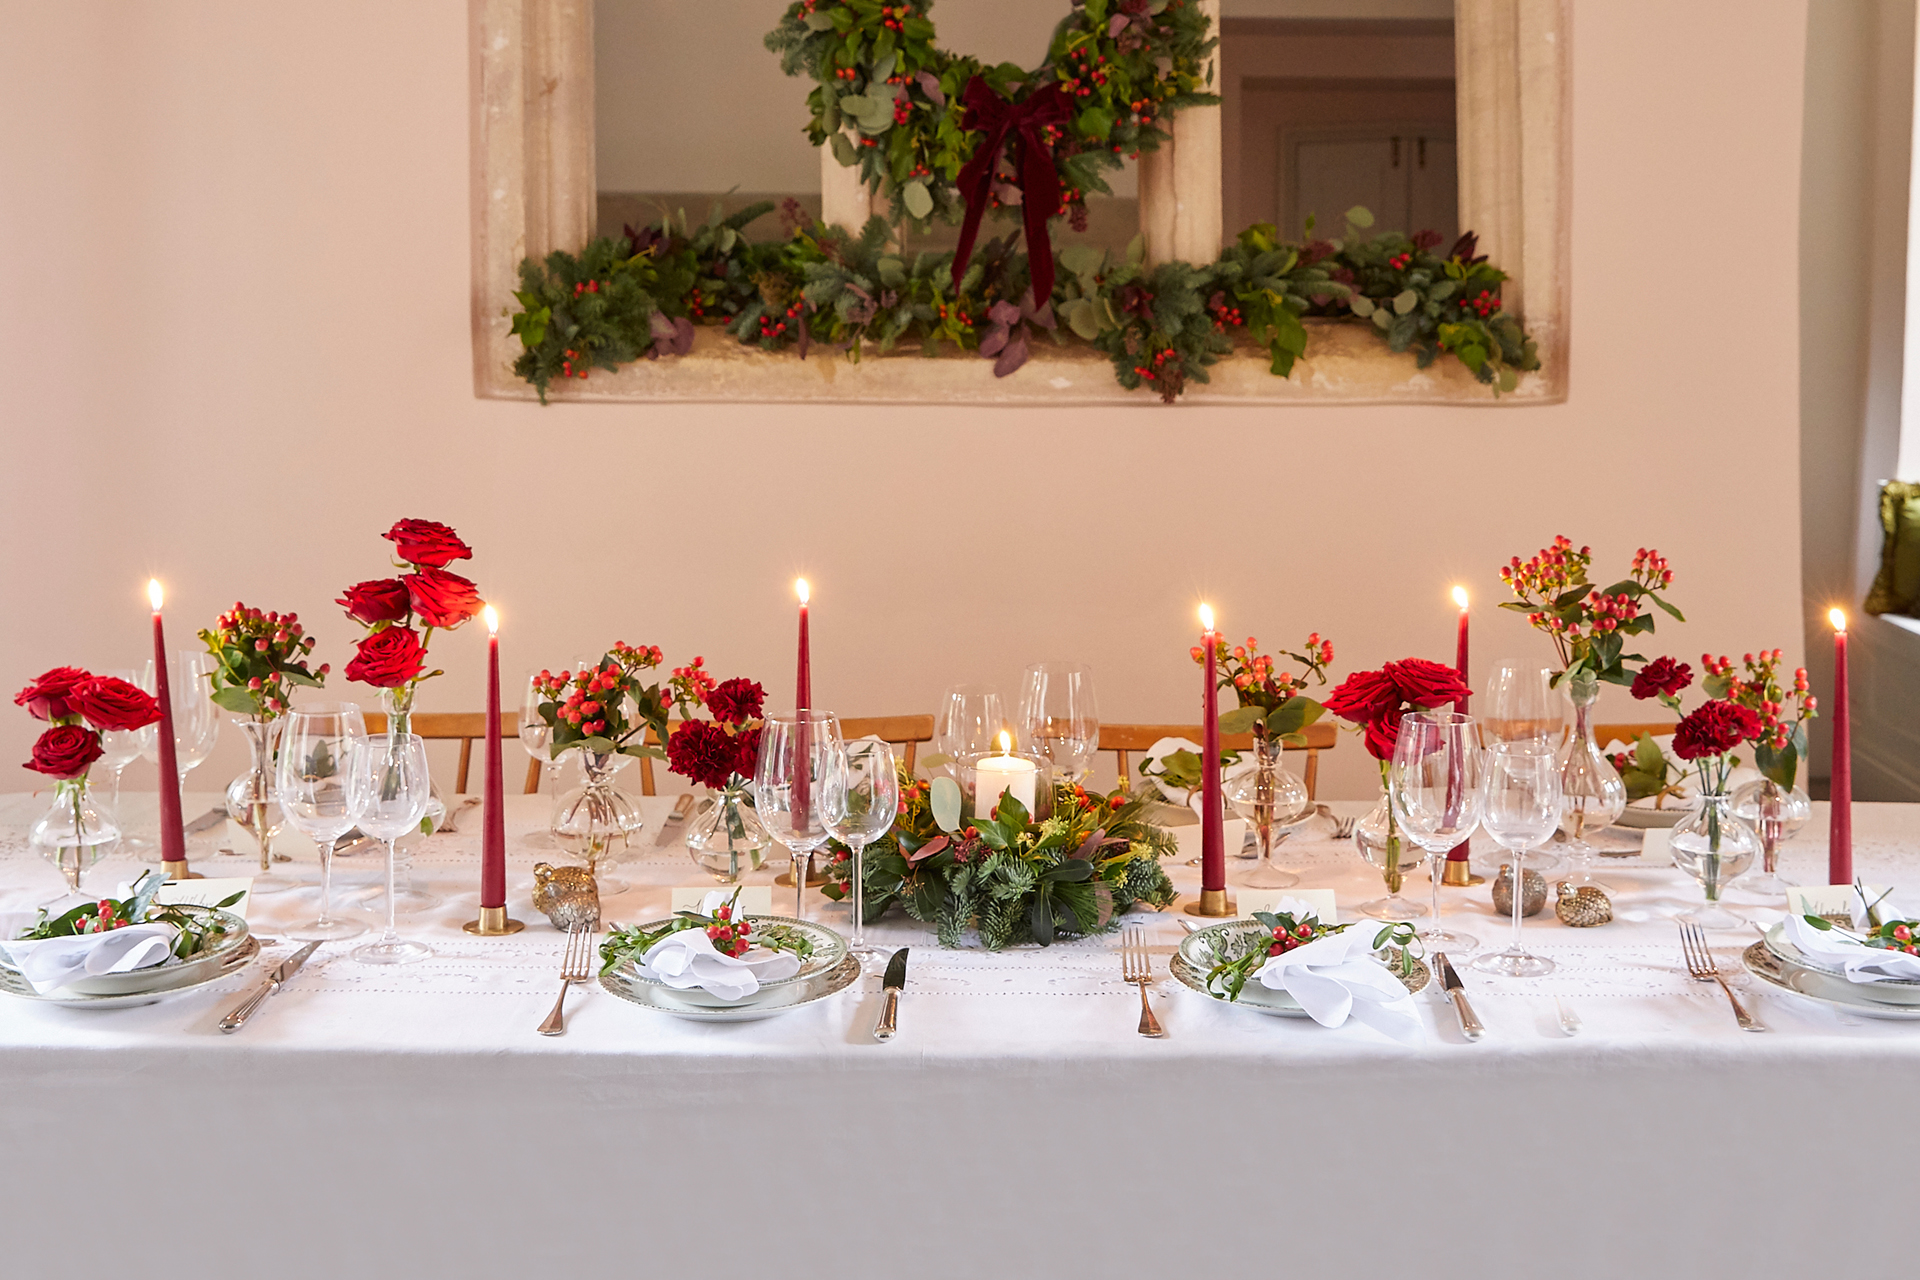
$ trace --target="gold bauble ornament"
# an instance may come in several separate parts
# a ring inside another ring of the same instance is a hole
[[[1545,906],[1547,895],[1546,881],[1540,872],[1529,869],[1523,872],[1522,917],[1529,917],[1539,914]],[[1510,917],[1512,909],[1512,867],[1504,863],[1491,887],[1492,900],[1497,914]]]

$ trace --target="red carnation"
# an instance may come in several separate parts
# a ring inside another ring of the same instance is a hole
[[[73,667],[57,667],[44,673],[16,695],[15,704],[26,707],[35,718],[48,720],[69,718],[75,714],[74,697],[80,687],[93,678],[87,671]]]
[[[706,706],[717,722],[737,727],[748,721],[759,718],[762,712],[765,692],[759,683],[742,678],[733,678],[719,684],[706,696]]]
[[[717,789],[724,788],[741,763],[740,741],[713,722],[689,719],[670,735],[666,748],[671,771],[699,784]]]
[[[44,731],[32,747],[32,759],[23,767],[63,781],[79,777],[103,754],[99,734],[80,725],[56,725]]]
[[[385,622],[398,622],[406,617],[411,607],[408,589],[399,579],[382,579],[362,582],[348,588],[343,596],[336,601],[355,620],[370,626]]]
[[[463,577],[438,568],[427,568],[401,579],[410,598],[413,610],[422,624],[428,627],[442,629],[455,627],[479,613],[483,605],[474,583]]]
[[[97,677],[83,685],[77,690],[77,707],[80,714],[95,728],[102,731],[132,732],[154,723],[161,717],[157,700],[143,690],[124,680],[114,677]]]
[[[396,688],[420,675],[425,654],[416,633],[409,628],[389,626],[368,636],[359,642],[355,656],[347,665],[345,674],[350,679],[379,688]]]
[[[742,730],[734,735],[733,740],[737,750],[737,758],[734,766],[735,772],[746,778],[751,778],[756,774],[762,731],[759,726]]]
[[[1635,676],[1631,688],[1632,697],[1643,700],[1663,695],[1676,696],[1692,683],[1692,673],[1689,664],[1675,662],[1671,657],[1662,656],[1645,665]]]
[[[1726,700],[1714,700],[1706,703],[1680,721],[1673,736],[1673,753],[1684,761],[1722,755],[1741,743],[1758,735],[1761,722],[1751,709]]]
[[[413,519],[404,519],[397,522],[384,536],[395,543],[400,560],[419,567],[442,568],[453,561],[472,558],[471,548],[449,527],[432,521]]]

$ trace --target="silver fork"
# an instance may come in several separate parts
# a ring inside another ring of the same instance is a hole
[[[1151,959],[1146,950],[1143,934],[1139,928],[1127,928],[1122,935],[1123,981],[1139,985],[1143,1012],[1137,1030],[1140,1035],[1152,1038],[1165,1038],[1166,1034],[1150,1007],[1148,1000],[1148,988],[1152,981]]]
[[[586,980],[590,973],[595,931],[589,926],[568,930],[561,966],[561,990],[551,1012],[538,1028],[540,1035],[555,1036],[563,1034],[565,1029],[563,1011],[567,991],[572,983]]]
[[[1697,926],[1682,921],[1679,925],[1687,969],[1694,980],[1717,982],[1729,999],[1738,1024],[1744,1030],[1752,1032],[1764,1032],[1769,1029],[1750,1016],[1719,972],[1703,933]]]
[[[1317,814],[1331,822],[1333,827],[1333,838],[1337,841],[1344,841],[1351,838],[1357,819],[1352,817],[1340,817],[1328,806],[1323,803],[1315,805]]]

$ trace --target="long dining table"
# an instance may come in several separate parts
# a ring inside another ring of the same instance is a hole
[[[283,932],[316,905],[309,888],[253,898],[249,926],[269,942],[252,968],[160,1003],[105,1011],[0,999],[0,1110],[10,1158],[5,1275],[31,1276],[108,1258],[143,1275],[243,1276],[688,1274],[955,1277],[1293,1270],[1451,1276],[1787,1275],[1872,1265],[1879,1251],[1910,1247],[1911,1172],[1882,1148],[1920,1130],[1920,1024],[1870,1020],[1763,988],[1739,970],[1754,931],[1711,934],[1717,960],[1769,1032],[1743,1033],[1718,987],[1689,979],[1672,917],[1701,897],[1697,883],[1654,857],[1601,858],[1617,918],[1601,928],[1569,929],[1548,911],[1524,924],[1528,946],[1556,962],[1553,975],[1519,981],[1461,969],[1488,1034],[1471,1044],[1430,991],[1415,997],[1426,1032],[1418,1044],[1230,1007],[1180,987],[1166,966],[1182,935],[1180,911],[1137,913],[1155,963],[1151,998],[1167,1038],[1143,1039],[1114,934],[1009,950],[941,949],[929,928],[893,912],[868,931],[883,948],[911,947],[898,1037],[877,1043],[878,977],[775,1019],[724,1025],[679,1020],[587,984],[575,987],[563,1037],[535,1033],[556,996],[563,937],[529,903],[534,863],[564,860],[547,844],[544,796],[508,799],[510,909],[527,929],[498,939],[461,932],[477,908],[478,809],[410,851],[412,883],[443,901],[401,920],[402,933],[432,945],[431,960],[391,968],[354,961],[355,940],[327,944],[238,1034],[220,1034],[217,1018],[295,945]],[[672,887],[711,884],[677,843],[655,844],[670,798],[642,799],[648,825],[615,871],[633,887],[603,904],[612,922],[664,917]],[[1920,875],[1920,805],[1855,805],[1856,866],[1869,883],[1910,884]],[[1380,877],[1317,819],[1279,846],[1275,859],[1347,907],[1381,893]],[[0,796],[0,910],[27,908],[56,894],[59,876],[26,838],[45,797]],[[1442,890],[1448,925],[1500,946],[1506,928],[1484,887]],[[1827,812],[1822,804],[1781,860],[1789,879],[1824,882]],[[249,875],[250,838],[227,827],[194,849],[207,876]],[[337,896],[377,906],[381,857],[337,859]],[[141,863],[117,853],[86,873],[102,893],[137,876]],[[285,834],[283,874],[317,880],[312,846]],[[808,893],[807,915],[844,932],[848,909]],[[1176,858],[1168,869],[1183,892],[1197,890],[1198,870]],[[1763,924],[1783,907],[1756,900],[1741,908]],[[188,795],[189,817],[216,798]]]

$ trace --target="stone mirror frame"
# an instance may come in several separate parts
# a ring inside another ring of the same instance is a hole
[[[1479,233],[1481,251],[1511,275],[1504,297],[1537,341],[1542,367],[1499,398],[1450,358],[1421,371],[1359,324],[1309,321],[1310,345],[1289,379],[1273,377],[1262,354],[1225,357],[1182,397],[1188,403],[1435,403],[1497,405],[1553,403],[1567,398],[1569,177],[1568,0],[1454,0],[1460,225]],[[582,247],[595,235],[597,215],[592,0],[469,0],[472,103],[472,331],[476,396],[535,400],[535,390],[510,371],[520,348],[506,317],[522,259]],[[1152,396],[1119,387],[1104,354],[1086,347],[1038,345],[1026,367],[1001,380],[984,359],[866,358],[857,364],[817,351],[805,361],[739,344],[716,328],[702,327],[692,354],[635,362],[582,386],[552,389],[559,401],[705,401],[1032,404],[1153,404]],[[1221,246],[1221,108],[1190,108],[1174,117],[1172,144],[1141,158],[1140,217],[1151,260],[1212,261]],[[822,147],[823,202],[828,222],[864,222],[865,195]],[[1220,0],[1200,0],[1217,19]]]

